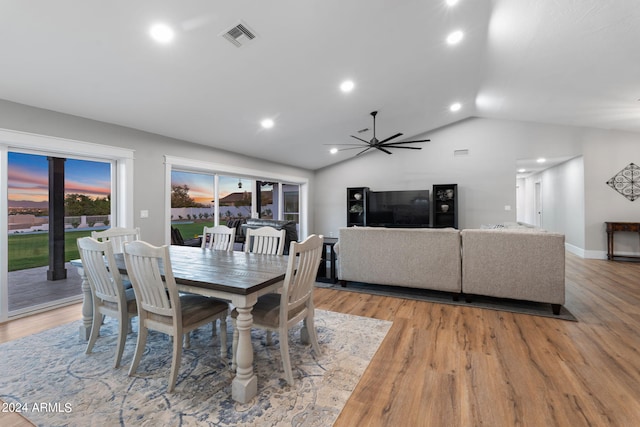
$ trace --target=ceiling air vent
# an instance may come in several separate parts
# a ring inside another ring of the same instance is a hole
[[[223,37],[235,46],[240,47],[255,39],[256,35],[245,23],[241,22],[231,28],[227,31],[222,33],[221,36]]]

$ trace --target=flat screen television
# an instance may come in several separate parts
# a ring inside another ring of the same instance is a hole
[[[430,210],[428,190],[408,190],[406,191],[381,191],[369,193],[369,203],[367,215],[367,225],[385,227],[429,227],[429,214]]]

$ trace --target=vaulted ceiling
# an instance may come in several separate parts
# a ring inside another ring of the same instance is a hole
[[[371,139],[371,111],[379,111],[377,126],[378,139],[402,132],[401,141],[471,116],[563,124],[640,132],[640,8],[635,0],[460,0],[452,7],[444,0],[255,1],[167,0],[1,0],[0,5],[0,98],[7,100],[133,128],[309,169],[317,169],[353,156],[354,150],[330,154],[331,145],[354,142],[350,135]],[[251,42],[244,35],[238,48],[220,35],[241,22],[257,36]],[[171,43],[158,43],[149,37],[149,26],[162,21],[176,32]],[[447,44],[446,37],[457,29],[465,34],[459,44]],[[344,80],[354,81],[354,89],[346,94],[338,88]],[[262,128],[260,122],[267,117],[275,122],[271,129]],[[455,101],[462,105],[456,113],[448,109]],[[397,150],[395,155],[410,155],[410,150]]]

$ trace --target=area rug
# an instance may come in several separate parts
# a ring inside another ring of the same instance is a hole
[[[559,315],[554,315],[549,304],[509,299],[480,296],[471,296],[471,301],[467,302],[463,296],[457,301],[453,300],[451,293],[431,290],[384,285],[378,285],[356,282],[348,282],[347,287],[343,287],[338,283],[334,284],[321,282],[316,282],[316,287],[328,288],[343,291],[347,291],[425,301],[435,303],[474,307],[502,311],[546,317],[570,321],[579,321],[566,307],[562,306]]]
[[[290,332],[290,351],[295,383],[292,387],[287,384],[282,371],[278,337],[274,334],[273,345],[265,346],[265,333],[259,330],[252,331],[255,371],[258,377],[258,394],[249,404],[239,404],[231,399],[231,382],[233,377],[228,360],[220,358],[219,334],[213,338],[210,324],[193,332],[190,349],[184,349],[177,385],[173,393],[166,392],[171,360],[171,343],[166,335],[152,332],[136,375],[131,378],[126,374],[135,349],[135,331],[128,336],[121,368],[112,368],[117,333],[115,320],[107,319],[91,355],[84,355],[86,342],[79,338],[79,321],[18,340],[0,345],[0,397],[8,408],[19,410],[35,424],[45,426],[161,426],[276,426],[285,425],[308,426],[328,426],[333,424],[389,329],[392,322],[320,310],[316,310],[316,324],[322,354],[316,357],[310,347],[299,343],[299,326]],[[138,329],[134,318],[133,330]]]

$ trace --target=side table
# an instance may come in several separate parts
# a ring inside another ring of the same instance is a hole
[[[332,237],[324,237],[322,254],[321,255],[321,261],[319,266],[316,280],[321,282],[336,283],[337,281],[336,266],[336,254],[334,248],[335,244],[338,242],[338,238]]]
[[[614,250],[614,233],[622,231],[623,232],[631,232],[640,233],[640,223],[632,222],[605,222],[606,226],[607,240],[607,259],[613,261],[614,257],[627,258],[640,258],[640,257],[636,256],[628,255],[615,255]]]

